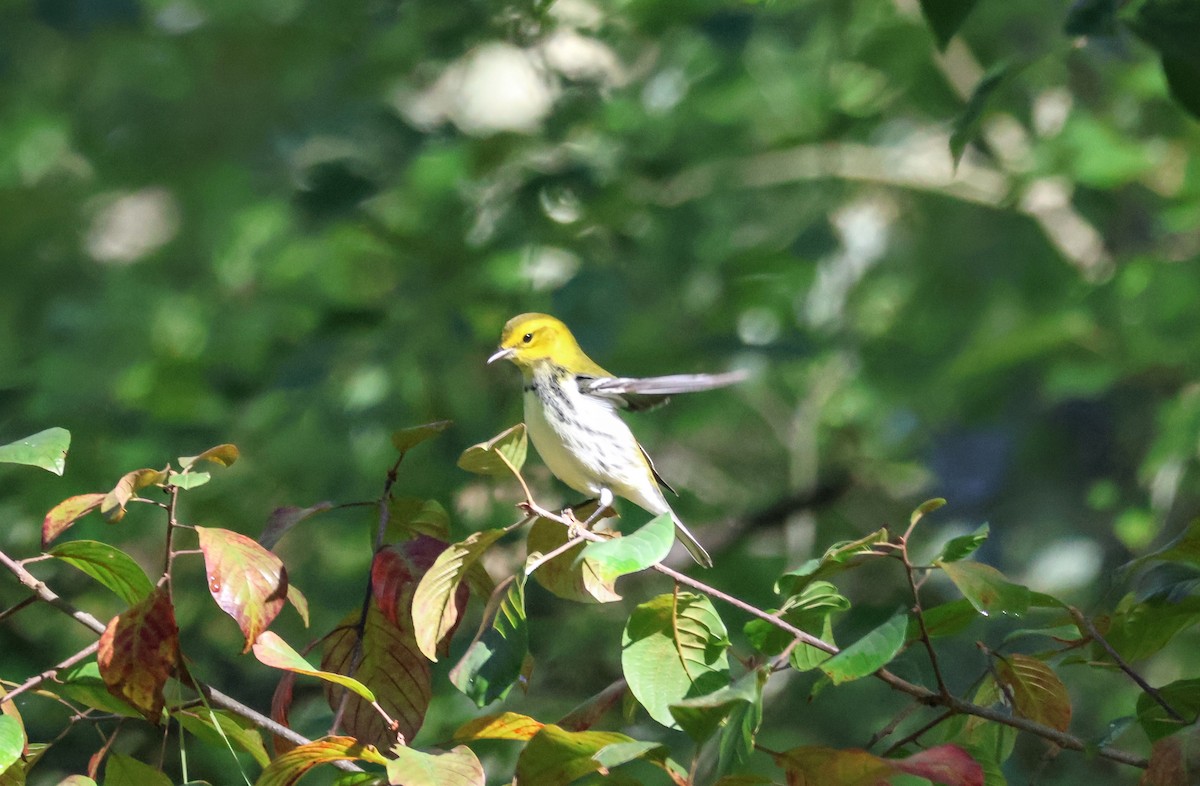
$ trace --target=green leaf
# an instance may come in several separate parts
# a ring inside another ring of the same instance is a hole
[[[988,538],[990,530],[988,523],[984,523],[971,534],[953,538],[944,545],[940,555],[937,559],[942,562],[953,562],[960,561],[976,551]]]
[[[389,762],[373,746],[363,745],[352,737],[339,736],[324,738],[292,749],[276,757],[263,771],[254,786],[292,786],[306,773],[315,766],[336,761],[363,761],[384,766]]]
[[[396,543],[424,535],[449,542],[450,518],[443,506],[436,501],[415,497],[393,497],[388,504],[389,517],[385,537],[385,543]],[[372,528],[377,527],[377,521],[371,521]]]
[[[9,767],[19,759],[24,751],[26,739],[21,721],[16,717],[6,714],[0,714],[0,774],[4,773]]]
[[[588,543],[577,558],[582,569],[582,560],[590,560],[603,582],[608,583],[619,577],[644,570],[659,562],[667,556],[674,542],[674,525],[672,516],[668,513],[657,516],[630,535],[599,542]]]
[[[941,508],[947,504],[945,498],[932,498],[922,503],[914,510],[910,516],[910,527],[915,525],[926,515]]]
[[[709,599],[701,595],[681,592],[661,595],[638,606],[629,617],[622,637],[622,668],[632,694],[655,720],[668,727],[677,726],[669,706],[687,698],[706,694],[729,684],[727,649],[729,644],[726,628]]]
[[[343,675],[316,669],[280,637],[271,631],[264,631],[252,647],[253,654],[260,662],[270,667],[310,676],[348,688],[356,694],[370,702],[376,701],[373,692],[357,680]]]
[[[517,760],[515,776],[518,783],[540,786],[566,786],[587,774],[599,771],[602,766],[595,756],[610,745],[637,742],[630,737],[616,732],[593,731],[569,732],[553,724],[546,724],[523,748]]]
[[[1179,720],[1171,716],[1157,700],[1145,693],[1141,693],[1138,698],[1136,708],[1137,721],[1152,743],[1179,731],[1183,728],[1194,723],[1200,715],[1200,678],[1190,678],[1175,681],[1157,689],[1158,695],[1173,709],[1182,716],[1184,720]]]
[[[910,775],[948,786],[980,786],[983,782],[983,769],[963,748],[956,745],[940,745],[900,759],[884,759],[862,750],[852,749],[842,750],[817,746],[803,746],[774,756],[776,762],[787,774],[789,783],[808,784],[827,784],[831,786],[855,786],[890,782],[893,776],[903,774]]]
[[[922,13],[935,36],[939,49],[943,51],[955,34],[973,10],[979,0],[919,0]]]
[[[114,753],[107,756],[105,768],[104,786],[173,786],[172,780],[162,771],[141,762],[131,757]]]
[[[391,441],[396,450],[402,454],[445,431],[454,422],[450,420],[441,420],[417,426],[400,429],[392,434]]]
[[[485,774],[481,764],[470,748],[460,745],[449,751],[424,752],[404,746],[396,745],[391,751],[395,758],[387,763],[389,782],[406,786],[485,786]]]
[[[58,673],[58,679],[60,683],[58,687],[64,697],[85,706],[105,713],[132,718],[141,718],[142,714],[125,701],[111,694],[100,675],[98,664],[94,660],[75,665]]]
[[[65,428],[53,427],[22,439],[0,446],[0,463],[12,463],[39,467],[61,476],[65,469],[65,461],[70,442],[70,434]]]
[[[473,473],[494,476],[503,476],[510,472],[519,473],[527,455],[527,441],[525,425],[521,423],[507,429],[486,442],[476,444],[466,449],[461,455],[458,461],[459,468]]]
[[[505,534],[505,529],[493,529],[473,533],[461,542],[451,545],[440,554],[419,582],[413,596],[412,617],[418,646],[428,659],[436,662],[438,645],[456,626],[459,618],[459,609],[455,599],[458,586],[469,570],[489,547]]]
[[[540,559],[568,542],[568,529],[560,523],[539,517],[533,523],[527,535],[527,567],[536,564],[536,568],[531,574],[536,582],[555,595],[563,599],[587,603],[606,603],[620,600],[621,596],[615,590],[614,579],[603,577],[594,561],[581,556],[587,544],[580,543],[563,553],[547,561]],[[576,512],[578,516],[586,519],[585,508]]]
[[[52,556],[79,569],[115,593],[130,606],[135,605],[150,595],[155,587],[139,564],[122,551],[105,543],[88,540],[77,540],[60,544],[49,551]]]
[[[1111,615],[1107,630],[1102,630],[1109,644],[1127,661],[1139,661],[1154,654],[1163,648],[1180,632],[1200,622],[1200,598],[1191,597],[1175,603],[1161,601],[1133,602],[1132,596],[1125,596]],[[1108,660],[1109,655],[1097,644],[1092,655],[1099,660]]]
[[[904,645],[908,622],[908,614],[898,613],[887,621],[821,664],[820,669],[836,684],[855,680],[873,673],[891,661]]]
[[[168,475],[166,482],[182,490],[187,490],[204,485],[209,482],[211,478],[211,474],[206,472],[196,472],[180,473],[172,471]]]
[[[1023,615],[1031,603],[1031,594],[1027,587],[1009,582],[1000,571],[988,565],[970,561],[937,563],[965,597],[981,614],[987,616],[997,613],[1015,616]]]
[[[481,707],[505,696],[520,676],[525,659],[528,654],[528,625],[525,612],[524,577],[513,576],[500,583],[489,599],[478,632],[462,657],[450,672],[451,682],[463,693]]]
[[[723,735],[718,748],[718,773],[725,773],[746,761],[753,750],[754,739],[762,720],[762,689],[769,674],[764,668],[747,673],[732,684],[711,693],[673,703],[669,708],[678,725],[698,744],[702,745],[720,729]]]
[[[188,710],[175,710],[172,715],[182,727],[206,743],[210,748],[222,749],[229,745],[233,745],[250,754],[260,767],[266,767],[270,760],[261,734],[251,721],[224,710],[213,710],[201,707]]]
[[[666,749],[662,743],[646,741],[633,741],[631,742],[618,742],[607,745],[596,752],[592,758],[605,770],[610,770],[627,763],[643,758],[665,759]]]
[[[949,142],[950,149],[955,165],[959,163],[969,143],[976,135],[984,114],[990,101],[1005,82],[1023,69],[1024,65],[1015,65],[1010,62],[1002,62],[992,67],[981,79],[972,92],[962,113],[954,120]]]
[[[786,601],[783,609],[773,612],[791,625],[816,636],[827,643],[834,644],[831,615],[850,609],[850,601],[839,593],[833,584],[823,581],[816,581],[804,588],[799,595],[793,596]],[[753,646],[768,656],[778,655],[792,642],[792,635],[766,620],[754,619],[745,624],[744,631]],[[797,644],[790,658],[792,665],[799,670],[804,671],[814,668],[830,657],[829,653],[805,644]]]
[[[871,552],[874,546],[888,541],[888,531],[882,528],[856,540],[834,543],[819,559],[811,559],[799,567],[782,575],[776,583],[775,592],[785,595],[793,595],[799,592],[808,584],[816,580],[842,571],[854,565],[853,560]]]
[[[975,607],[965,597],[923,610],[926,629],[930,638],[934,638],[954,635],[962,631],[979,618],[979,614]],[[920,630],[916,618],[910,619],[908,640],[913,641],[918,637]]]
[[[44,518],[42,530],[42,544],[43,550],[61,534],[83,516],[100,506],[106,495],[102,493],[92,493],[71,497],[61,502],[48,512]]]

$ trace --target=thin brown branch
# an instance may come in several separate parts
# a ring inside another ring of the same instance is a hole
[[[59,671],[70,667],[89,657],[97,651],[100,642],[96,641],[61,662],[55,666],[29,678],[0,698],[0,704],[7,703],[26,691],[34,689],[46,681],[55,678]]]
[[[103,634],[106,626],[92,614],[76,608],[59,596],[43,582],[31,574],[4,552],[0,550],[0,563],[14,574],[20,582],[34,592],[39,599],[75,620],[95,634]],[[190,683],[211,703],[249,721],[262,730],[283,738],[297,745],[310,744],[311,740],[214,688],[191,679]],[[338,768],[347,771],[357,771],[361,769],[350,761],[332,763]]]
[[[928,656],[939,692],[944,696],[950,695],[942,673],[937,655],[932,643],[926,623],[920,597],[919,585],[916,581],[914,567],[909,557],[907,548],[908,538],[912,531],[911,525],[901,542],[899,557],[903,563],[905,575],[913,600],[913,612],[917,620],[919,628],[919,638]]]
[[[1068,612],[1085,633],[1101,646],[1118,667],[1147,695],[1158,704],[1173,719],[1183,723],[1186,719],[1170,705],[1158,690],[1147,683],[1115,649],[1080,610],[1071,606],[1067,606]]]
[[[955,715],[954,711],[947,711],[934,718],[911,733],[893,743],[887,750],[883,752],[882,756],[887,757],[896,751],[911,743],[916,741],[926,733]]]
[[[1071,734],[1040,723],[966,701],[947,693],[937,692],[903,679],[882,667],[872,675],[895,690],[908,694],[927,706],[941,706],[953,713],[970,715],[1017,729],[1052,742],[1060,747],[1076,751],[1092,750],[1093,746]],[[800,642],[834,655],[841,651],[835,646],[827,643],[780,618],[699,580],[658,563],[651,568],[679,583],[697,590],[767,622],[788,633]],[[1148,761],[1143,757],[1109,746],[1096,749],[1096,755],[1117,762],[1144,769],[1148,766]],[[551,513],[538,505],[528,496],[520,506],[543,517],[569,527],[571,523],[565,517]],[[577,535],[591,541],[607,540],[601,535],[585,530],[578,530]]]

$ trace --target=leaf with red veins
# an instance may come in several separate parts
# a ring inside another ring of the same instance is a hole
[[[100,673],[110,693],[136,707],[152,724],[159,721],[164,703],[163,688],[179,661],[178,630],[170,598],[165,588],[160,587],[145,599],[111,620],[100,638],[97,659]]]
[[[249,651],[254,642],[280,612],[287,598],[288,586],[286,571],[280,559],[249,537],[226,529],[198,527],[196,529],[205,561],[209,590],[219,607],[236,621],[245,637],[244,653]]]

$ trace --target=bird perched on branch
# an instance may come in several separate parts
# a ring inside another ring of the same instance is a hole
[[[597,498],[600,503],[592,519],[612,505],[615,494],[654,514],[670,513],[678,536],[699,565],[712,567],[711,557],[673,511],[659,486],[672,490],[658,474],[649,457],[616,410],[644,410],[666,402],[671,394],[715,389],[742,381],[746,375],[738,371],[722,374],[685,374],[646,378],[626,378],[613,375],[588,358],[564,323],[547,314],[529,313],[511,318],[503,329],[499,349],[486,361],[509,360],[521,370],[524,380],[524,414],[527,431],[542,460],[556,477],[578,492]]]

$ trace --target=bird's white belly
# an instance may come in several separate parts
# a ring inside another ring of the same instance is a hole
[[[587,447],[581,444],[582,434],[571,424],[556,419],[552,422],[547,415],[547,411],[533,391],[525,392],[525,421],[531,441],[543,462],[557,478],[578,492],[593,496],[598,495],[603,485],[599,483],[596,468],[585,463],[569,445],[577,449]]]

